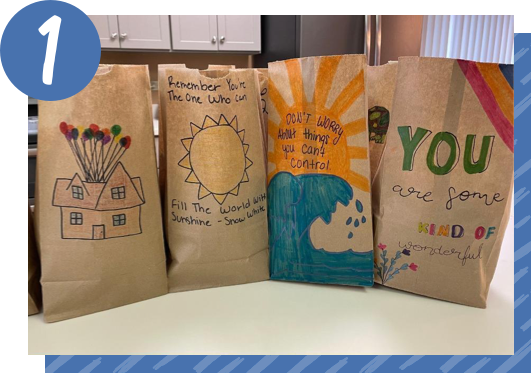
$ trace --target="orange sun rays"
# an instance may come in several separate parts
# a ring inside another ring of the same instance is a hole
[[[305,90],[303,76],[300,62],[296,59],[285,62],[293,104],[288,104],[272,80],[269,81],[269,97],[277,112],[282,123],[278,124],[269,119],[268,126],[268,134],[274,139],[275,147],[274,151],[268,152],[268,161],[276,166],[268,175],[268,181],[278,172],[286,171],[296,174],[311,172],[330,174],[338,176],[346,180],[353,186],[367,192],[371,189],[368,178],[352,170],[350,160],[368,159],[368,148],[361,146],[348,146],[346,137],[366,135],[367,127],[365,116],[345,124],[340,123],[340,119],[364,92],[364,70],[360,71],[341,91],[329,108],[326,106],[335,76],[341,60],[341,56],[321,57],[316,78],[312,101],[308,101]],[[328,164],[330,168],[326,170],[293,169],[290,165],[285,148],[292,145],[299,147],[313,145],[311,141],[304,140],[300,132],[297,139],[278,139],[282,130],[303,131],[312,131],[319,136],[330,134],[321,127],[317,126],[317,120],[322,117],[336,122],[341,126],[342,134],[335,145],[323,145],[326,149],[326,156],[320,155],[316,149],[314,153],[293,152],[292,156],[299,162],[315,161]],[[314,115],[305,123],[283,125],[288,115],[294,113],[311,113]]]

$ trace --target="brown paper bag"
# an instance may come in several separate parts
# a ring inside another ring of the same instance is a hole
[[[395,88],[398,63],[392,60],[388,64],[380,66],[367,66],[367,90],[368,112],[369,144],[369,154],[371,170],[371,179],[374,179],[381,157],[385,145],[385,141],[390,119]]]
[[[39,313],[42,299],[41,293],[40,276],[40,268],[39,259],[36,247],[32,213],[28,208],[29,215],[28,213],[28,315],[31,315]]]
[[[180,291],[260,281],[269,279],[268,262],[266,201],[263,143],[260,121],[257,74],[254,70],[202,71],[190,69],[165,69],[165,82],[160,91],[160,99],[165,117],[166,158],[167,176],[166,180],[165,225],[168,245],[171,253],[171,261],[168,274],[170,291]]]
[[[387,286],[449,301],[477,307],[485,307],[490,283],[494,273],[509,215],[513,174],[513,66],[447,59],[408,57],[399,59],[399,63],[392,119],[382,161],[377,174],[374,193],[377,197],[375,214],[375,280]]]
[[[45,320],[51,322],[92,313],[167,294],[166,270],[163,243],[161,208],[158,186],[153,131],[151,96],[147,66],[110,65],[100,67],[97,74],[83,91],[67,99],[54,102],[39,101],[39,156],[37,161],[36,216],[37,239],[40,247]]]
[[[272,279],[369,286],[373,284],[372,226],[368,150],[367,117],[365,86],[366,57],[359,55],[346,55],[295,59],[269,64],[269,103],[268,108],[270,145],[268,154],[269,176],[268,196]]]

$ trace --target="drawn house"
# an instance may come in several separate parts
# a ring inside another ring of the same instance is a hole
[[[119,161],[106,182],[89,182],[83,181],[77,172],[72,179],[61,178],[56,180],[52,205],[61,208],[62,239],[78,239],[97,240],[141,234],[141,207],[145,201],[140,177],[131,178],[123,166]]]

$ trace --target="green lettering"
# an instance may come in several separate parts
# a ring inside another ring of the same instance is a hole
[[[464,159],[464,168],[467,173],[470,174],[482,173],[488,168],[492,151],[492,148],[494,140],[494,136],[483,136],[479,160],[476,163],[474,160],[474,152],[476,135],[467,135],[465,148]]]
[[[414,136],[411,138],[411,126],[399,126],[398,130],[402,143],[404,151],[403,166],[402,170],[407,171],[412,171],[413,167],[414,159],[415,154],[419,147],[422,143],[431,133],[431,131],[418,127],[417,128]]]
[[[449,173],[455,166],[459,158],[459,149],[456,137],[452,133],[448,132],[438,132],[434,137],[428,151],[427,158],[427,163],[428,167],[434,174],[439,175],[444,175]],[[446,142],[450,148],[450,153],[444,165],[440,165],[438,157],[438,150],[441,143]]]

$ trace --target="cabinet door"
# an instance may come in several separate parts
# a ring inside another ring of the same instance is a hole
[[[169,17],[161,15],[119,15],[118,18],[120,33],[121,49],[153,49],[170,50],[170,38]]]
[[[120,42],[118,36],[119,31],[118,28],[118,16],[114,15],[91,15],[87,17],[89,17],[93,23],[98,33],[100,38],[101,48],[120,48]]]
[[[260,16],[241,16],[221,15],[217,16],[218,24],[219,48],[220,51],[238,51],[259,52],[261,51],[260,26]]]
[[[171,15],[173,50],[189,50],[212,51],[218,51],[217,23],[216,16],[201,15],[196,16]]]

